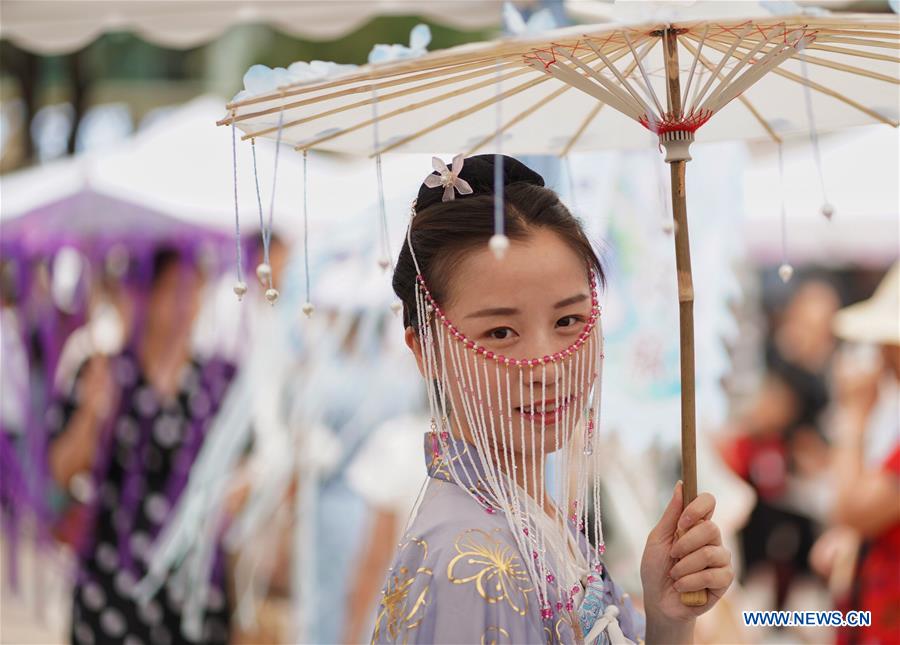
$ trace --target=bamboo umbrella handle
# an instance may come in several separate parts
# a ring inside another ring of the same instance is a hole
[[[670,162],[671,173],[679,302],[680,333],[681,427],[683,502],[685,507],[697,497],[696,443],[695,422],[695,386],[693,293],[686,208],[685,177],[685,160]],[[704,606],[707,601],[707,590],[681,593],[681,602],[687,606]]]
[[[681,432],[683,495],[683,503],[685,507],[697,497],[696,442],[695,421],[695,388],[693,292],[686,203],[685,166],[690,157],[685,153],[682,158],[670,160],[671,184],[679,306],[681,406]],[[668,106],[670,114],[680,118],[682,114],[681,93],[678,61],[677,36],[673,29],[667,28],[663,35],[664,41],[663,46],[666,69]],[[679,594],[683,605],[694,607],[706,605],[708,598],[706,589],[699,591]]]

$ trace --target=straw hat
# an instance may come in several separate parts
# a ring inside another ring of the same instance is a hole
[[[834,321],[834,333],[839,337],[850,341],[896,345],[900,345],[900,262],[896,262],[882,280],[871,298],[841,309],[836,315]]]

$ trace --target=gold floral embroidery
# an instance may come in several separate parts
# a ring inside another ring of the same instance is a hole
[[[412,546],[419,547],[422,551],[420,564],[412,576],[408,567],[403,566],[390,575],[383,591],[383,596],[372,638],[373,643],[379,640],[383,628],[391,641],[396,641],[402,630],[404,644],[407,640],[408,631],[417,628],[423,619],[430,584],[426,584],[414,599],[410,595],[410,590],[419,575],[433,577],[432,570],[424,566],[428,553],[427,543],[423,540],[413,538],[404,543],[398,551],[398,556],[406,549]]]
[[[576,627],[576,622],[572,613],[567,611],[565,612],[560,612],[560,616],[555,625],[556,642],[561,643],[575,641],[579,642],[585,640],[581,632],[580,626]]]
[[[449,563],[447,571],[448,579],[455,584],[466,584],[474,581],[478,594],[489,603],[505,602],[515,611],[523,616],[528,612],[528,593],[532,591],[528,574],[514,549],[490,536],[486,531],[479,529],[467,529],[457,537],[454,544],[457,554]]]
[[[443,453],[433,456],[429,468],[432,473],[432,477],[450,482],[454,481],[449,466],[448,461]],[[450,458],[450,462],[459,462],[463,457],[467,457],[469,453],[469,444],[465,443],[461,452],[456,445],[456,454]]]
[[[505,637],[507,642],[511,642],[509,633],[504,629],[498,626],[488,626],[481,638],[481,645],[501,645],[501,637]]]

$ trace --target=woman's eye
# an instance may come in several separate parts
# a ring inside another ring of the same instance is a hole
[[[561,327],[569,327],[575,325],[581,321],[581,317],[576,315],[570,315],[562,318],[557,321],[557,325]]]
[[[498,328],[491,330],[488,334],[489,337],[495,340],[505,340],[511,338],[513,334],[513,330],[507,327]]]

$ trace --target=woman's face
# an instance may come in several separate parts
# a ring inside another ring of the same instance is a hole
[[[468,338],[492,353],[515,359],[530,359],[554,355],[576,342],[591,314],[591,290],[585,260],[555,233],[539,229],[523,240],[511,242],[504,258],[498,261],[486,244],[470,250],[453,267],[446,285],[444,301],[438,303],[447,319]],[[444,357],[453,413],[450,426],[472,442],[471,417],[477,413],[485,416],[479,424],[495,442],[502,428],[515,453],[530,454],[540,447],[542,433],[544,453],[558,449],[563,429],[573,427],[587,401],[586,382],[591,381],[597,354],[597,329],[575,358],[535,367],[512,367],[489,361],[460,346],[438,323],[434,328],[445,335],[445,347],[456,347]],[[465,414],[465,398],[469,403],[469,415]],[[416,350],[408,331],[408,342]],[[480,398],[482,405],[472,405]]]

